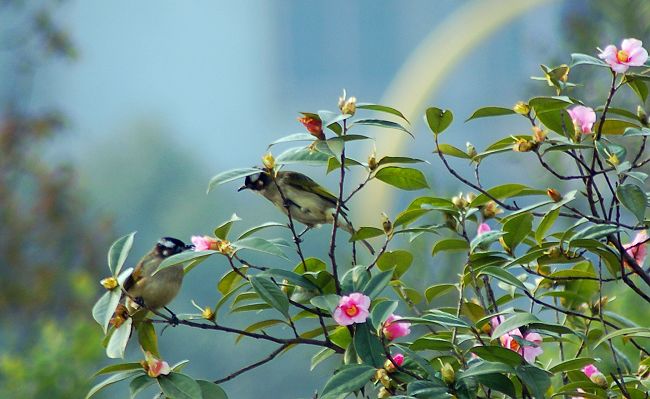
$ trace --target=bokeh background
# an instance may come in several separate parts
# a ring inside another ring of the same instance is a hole
[[[343,88],[363,102],[380,102],[403,110],[411,120],[415,141],[391,131],[375,131],[379,155],[410,155],[432,161],[423,167],[435,195],[450,195],[461,188],[439,171],[441,166],[432,156],[433,143],[422,122],[423,109],[431,105],[452,109],[457,117],[445,140],[463,149],[467,140],[481,148],[499,135],[525,133],[526,125],[508,118],[462,124],[475,108],[486,105],[510,106],[534,93],[552,93],[528,78],[539,73],[539,64],[555,65],[570,62],[569,52],[595,53],[595,48],[631,36],[650,42],[650,5],[646,0],[596,1],[524,0],[296,1],[158,1],[0,0],[0,306],[0,398],[81,398],[90,386],[92,372],[109,362],[104,358],[99,327],[91,320],[90,309],[102,291],[97,281],[106,274],[106,249],[116,237],[138,230],[130,262],[135,262],[159,236],[170,235],[187,240],[193,234],[206,234],[234,212],[244,219],[236,229],[282,218],[276,209],[251,193],[236,193],[237,184],[223,186],[206,196],[208,178],[222,170],[255,165],[273,139],[303,130],[296,120],[299,111],[334,110]],[[270,345],[245,340],[234,346],[234,336],[169,327],[161,336],[162,353],[170,362],[191,359],[187,372],[197,378],[218,379],[270,352]],[[232,398],[310,398],[334,366],[326,362],[310,373],[308,365],[313,349],[294,349],[275,361],[223,385]],[[214,259],[188,274],[182,292],[171,306],[179,313],[194,311],[190,301],[213,306],[219,296],[215,285],[227,266]],[[393,215],[415,195],[398,195],[377,181],[352,207],[356,225],[377,224],[382,211]],[[430,258],[431,241],[423,237],[410,244],[417,255],[411,278],[412,285],[453,280],[458,268],[449,257]],[[484,184],[510,179],[526,181],[538,177],[526,162],[511,159],[485,166]],[[318,239],[327,232],[310,232],[306,251],[315,256],[326,254]],[[255,315],[222,315],[237,327],[248,325]],[[333,181],[321,169],[303,171],[333,187]],[[103,397],[123,397],[129,394],[125,383],[115,387]],[[373,148],[358,146],[352,151],[364,160]],[[597,95],[604,89],[596,79],[585,88]],[[141,356],[132,344],[128,356],[135,360]]]

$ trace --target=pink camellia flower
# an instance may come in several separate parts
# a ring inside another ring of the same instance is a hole
[[[647,232],[644,230],[636,234],[634,240],[629,243],[624,245],[626,252],[632,257],[633,257],[639,266],[643,266],[647,253],[647,242],[648,238]]]
[[[491,230],[490,226],[486,223],[482,223],[478,226],[477,231],[477,235],[480,235],[487,232],[491,231]]]
[[[532,363],[535,361],[536,357],[543,353],[543,351],[540,346],[542,339],[538,333],[530,332],[523,336],[519,329],[515,329],[499,337],[501,345],[502,346],[518,353],[522,355],[527,362]],[[494,330],[503,320],[503,316],[492,318],[491,323]],[[534,345],[527,345],[521,346],[519,342],[514,338],[515,336],[520,337]]]
[[[411,324],[407,322],[396,322],[403,317],[393,314],[391,314],[386,320],[383,327],[383,334],[388,340],[392,340],[410,334],[410,328]]]
[[[344,326],[350,325],[356,323],[364,323],[369,316],[370,298],[362,293],[352,293],[348,296],[342,296],[339,301],[339,304],[335,310],[333,316],[334,319],[339,325]]]
[[[405,358],[404,359],[404,355],[400,353],[396,353],[396,354],[392,356],[392,357],[394,361],[398,366],[402,366],[403,363]]]
[[[594,364],[590,364],[582,368],[583,373],[589,378],[591,378],[592,374],[599,373],[599,371]]]
[[[212,250],[216,249],[218,241],[216,238],[208,236],[192,236],[191,241],[195,246],[194,250],[197,251]]]
[[[642,41],[632,38],[622,40],[620,51],[615,45],[609,45],[599,54],[599,58],[603,59],[608,64],[609,64],[612,70],[618,73],[625,73],[630,66],[642,66],[648,59],[648,51],[642,47]]]
[[[153,378],[155,378],[161,375],[167,375],[172,371],[168,363],[162,360],[157,358],[148,351],[145,354],[145,363],[144,365],[148,375]]]
[[[596,120],[596,115],[593,109],[589,107],[579,105],[575,106],[567,111],[577,131],[578,130],[584,134],[588,134],[592,132],[593,126]]]

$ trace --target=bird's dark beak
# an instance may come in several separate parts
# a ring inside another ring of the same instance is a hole
[[[244,185],[245,186],[242,186],[237,190],[238,192],[248,189],[248,187]]]
[[[190,250],[194,250],[195,249],[195,245],[191,244],[186,244],[184,250],[186,251]]]

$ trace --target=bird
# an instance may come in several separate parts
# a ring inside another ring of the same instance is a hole
[[[131,273],[124,282],[123,287],[128,295],[127,302],[135,300],[137,305],[155,310],[162,308],[171,302],[178,293],[181,287],[184,275],[183,264],[178,264],[165,268],[153,274],[164,259],[187,250],[193,249],[194,245],[187,245],[181,240],[170,237],[162,237],[148,253],[141,258]]]
[[[305,225],[308,229],[323,224],[329,224],[333,223],[338,200],[333,194],[309,177],[301,173],[293,171],[278,171],[274,180],[266,170],[255,174],[247,176],[243,186],[237,190],[240,191],[248,189],[258,193],[270,201],[277,207],[286,214],[290,213],[292,218]],[[342,205],[339,213],[343,217],[336,222],[339,227],[351,234],[355,233],[353,226],[347,219],[346,206]],[[374,254],[374,249],[367,241],[361,240],[371,254]]]

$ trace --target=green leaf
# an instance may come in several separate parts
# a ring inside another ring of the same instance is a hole
[[[516,352],[506,348],[498,346],[478,346],[471,349],[470,351],[486,361],[491,362],[495,362],[507,364],[509,366],[514,367],[520,365],[525,362],[524,358]]]
[[[577,370],[582,368],[588,365],[597,363],[596,359],[590,358],[582,357],[580,358],[576,358],[567,360],[559,363],[549,368],[548,371],[552,373],[564,372],[568,371]]]
[[[408,397],[415,397],[425,399],[437,399],[452,398],[452,395],[448,392],[449,388],[444,384],[432,381],[424,380],[422,381],[416,381],[410,382],[407,386],[407,394],[411,396]]]
[[[363,240],[376,237],[381,236],[385,234],[383,230],[378,228],[372,227],[361,227],[352,234],[349,240],[350,242]]]
[[[137,326],[138,336],[138,341],[143,351],[148,351],[158,358],[161,358],[158,348],[158,341],[154,326],[152,322],[148,321],[143,321]]]
[[[529,389],[534,397],[538,399],[544,399],[546,392],[551,385],[550,374],[546,371],[532,365],[521,365],[516,368],[516,374]]]
[[[563,108],[549,111],[537,113],[536,116],[547,128],[561,135],[565,135],[567,137],[573,137],[575,133],[574,125],[568,113]]]
[[[202,262],[210,256],[219,252],[214,250],[205,250],[203,251],[186,251],[176,254],[164,259],[153,273],[154,275],[164,269],[180,264],[192,262]]]
[[[381,293],[391,280],[393,276],[393,270],[389,270],[385,271],[382,271],[373,275],[362,290],[363,293],[373,299]]]
[[[540,97],[535,97],[529,100],[529,104],[535,111],[538,114],[547,112],[552,111],[561,110],[574,103],[569,97],[563,96],[551,96],[549,97],[544,96]]]
[[[612,332],[601,337],[593,346],[596,347],[609,340],[615,338],[619,337],[640,338],[650,338],[650,328],[642,327],[632,327],[630,328],[625,328]]]
[[[114,364],[104,367],[96,372],[93,376],[98,376],[103,374],[107,374],[125,371],[134,370],[142,370],[142,365],[138,362],[129,362],[131,363],[126,363]]]
[[[459,149],[458,148],[448,144],[439,144],[438,146],[438,150],[436,150],[436,152],[438,151],[443,154],[459,158],[466,159],[471,159],[471,157],[465,152]]]
[[[121,237],[114,242],[109,249],[108,256],[108,265],[111,275],[115,277],[120,274],[121,269],[127,258],[132,246],[136,232],[131,233]]]
[[[623,136],[650,136],[650,128],[642,127],[644,128],[628,128],[624,130]]]
[[[635,93],[638,96],[642,103],[646,102],[648,95],[648,88],[646,84],[643,80],[637,79],[632,78],[626,75],[625,81],[629,86]]]
[[[125,349],[127,345],[131,333],[133,318],[128,318],[121,326],[114,331],[110,339],[106,348],[106,353],[107,357],[112,358],[123,358]]]
[[[503,393],[507,395],[511,398],[516,398],[516,391],[514,385],[511,380],[502,374],[488,374],[486,375],[482,375],[474,376],[477,382],[486,386],[494,391],[498,391]]]
[[[283,258],[287,259],[283,252],[277,245],[270,241],[257,237],[248,237],[231,243],[235,249],[236,252],[240,250],[245,249],[252,250],[277,256]]]
[[[500,237],[505,235],[506,233],[502,231],[490,231],[476,236],[470,243],[470,252],[474,252],[478,247],[479,249],[488,247],[490,244],[498,240]]]
[[[510,219],[503,224],[502,230],[506,233],[503,237],[504,241],[509,248],[514,251],[517,245],[523,241],[532,231],[533,216],[528,213],[524,213]]]
[[[394,312],[397,307],[398,303],[395,301],[383,301],[374,305],[371,311],[370,316],[372,324],[375,329],[379,329],[383,324],[387,317]]]
[[[378,162],[378,166],[381,166],[389,164],[405,164],[418,163],[427,162],[425,161],[417,158],[403,157],[387,156],[383,156]]]
[[[608,64],[601,60],[595,57],[584,54],[578,53],[571,53],[571,67],[574,67],[578,65],[591,65],[601,67],[610,68]]]
[[[250,282],[253,288],[259,295],[261,299],[282,313],[285,317],[289,318],[289,302],[286,295],[272,280],[258,275],[250,278]]]
[[[124,380],[144,374],[144,370],[132,370],[115,374],[109,377],[101,382],[97,384],[89,391],[85,397],[85,399],[89,399],[96,394],[111,385]]]
[[[364,109],[376,111],[391,114],[397,116],[401,118],[407,122],[409,122],[408,120],[401,112],[396,109],[391,107],[378,104],[366,103],[358,103],[356,106],[357,109]]]
[[[109,323],[119,303],[121,296],[121,292],[118,288],[113,290],[108,291],[103,294],[93,307],[92,312],[93,317],[102,328],[105,335],[107,332]]]
[[[498,325],[492,333],[492,339],[495,339],[515,329],[525,325],[529,326],[530,328],[549,331],[561,334],[574,334],[575,332],[571,329],[562,325],[551,323],[542,322],[535,316],[529,313],[518,313]]]
[[[218,283],[217,288],[222,295],[226,295],[232,291],[242,279],[241,275],[233,270],[230,270],[222,277]],[[243,267],[238,270],[244,275],[247,273],[248,267]]]
[[[465,251],[469,250],[469,244],[465,240],[461,239],[444,239],[436,242],[433,247],[432,252],[432,256],[434,256],[438,253],[444,251]]]
[[[315,166],[326,165],[330,156],[329,154],[303,147],[295,147],[287,150],[276,157],[276,164],[281,165],[293,164],[298,163]]]
[[[312,135],[309,133],[294,133],[296,134],[291,134],[283,137],[277,140],[276,140],[269,144],[269,148],[277,144],[289,142],[302,141],[314,141],[316,138]]]
[[[313,356],[311,360],[310,371],[313,371],[316,366],[326,359],[337,353],[333,349],[327,348],[323,348]]]
[[[422,172],[416,169],[410,168],[405,168],[394,166],[389,166],[381,169],[376,173],[375,177],[384,182],[400,189],[407,190],[417,190],[426,188],[430,188]]]
[[[514,110],[510,108],[498,107],[493,106],[490,106],[477,109],[465,122],[475,119],[487,117],[501,116],[506,115],[510,115],[515,114]]]
[[[383,253],[378,259],[377,266],[380,270],[385,271],[390,269],[394,269],[394,274],[395,278],[398,278],[404,274],[410,267],[413,261],[413,255],[409,252],[405,250],[397,250],[393,251],[388,251]]]
[[[431,107],[426,110],[425,115],[425,119],[429,127],[434,134],[439,134],[446,130],[453,120],[453,113],[449,110],[443,110],[435,107]]]
[[[333,294],[324,295],[315,297],[310,299],[310,303],[317,308],[325,310],[333,314],[335,308],[338,306],[340,298],[338,295]]]
[[[200,386],[195,380],[188,376],[183,374],[173,372],[168,375],[162,375],[157,378],[159,386],[166,397],[176,399],[202,399],[202,391]]]
[[[258,231],[269,228],[273,227],[277,227],[288,228],[287,224],[283,223],[275,222],[267,222],[260,225],[251,228],[242,233],[238,238],[238,240],[240,240],[248,237]]]
[[[378,119],[360,119],[362,120],[357,120],[352,124],[353,126],[360,125],[369,126],[373,126],[398,130],[402,131],[408,134],[412,137],[414,137],[412,133],[403,126],[397,123],[390,121]]]
[[[140,375],[132,380],[129,385],[130,394],[130,398],[133,399],[140,393],[147,388],[152,385],[157,381],[147,375]],[[141,369],[142,367],[138,362],[138,366],[139,364]]]
[[[204,380],[196,380],[201,390],[201,395],[202,399],[229,399],[226,393],[221,387],[217,385],[212,382]]]
[[[364,363],[378,368],[383,366],[385,358],[383,346],[378,337],[372,333],[366,322],[361,324],[356,324],[353,340],[354,347],[357,354]]]
[[[457,288],[455,284],[437,284],[431,286],[426,289],[425,294],[426,299],[429,304],[434,298],[435,298],[453,290],[456,290]]]
[[[621,135],[629,128],[636,128],[640,127],[636,124],[624,120],[612,119],[607,118],[603,124],[601,134],[608,135]],[[600,122],[598,121],[594,126],[594,132],[598,132],[600,128]]]
[[[426,214],[432,211],[431,209],[408,209],[398,214],[393,223],[393,227],[396,228],[403,225],[407,225],[413,222],[421,217]]]
[[[545,215],[542,219],[535,233],[535,238],[538,243],[541,244],[546,235],[548,231],[553,225],[560,213],[560,208],[556,208]]]
[[[506,270],[495,266],[488,266],[481,269],[478,275],[488,275],[493,277],[509,285],[513,286],[522,290],[527,291],[525,285],[517,278],[512,274]]]
[[[498,186],[492,188],[487,191],[492,197],[500,200],[516,196],[524,191],[528,189],[528,187],[524,185],[518,184],[506,184]],[[483,205],[491,200],[491,198],[484,194],[480,194],[470,203],[469,207],[477,207]]]
[[[513,367],[503,363],[496,363],[484,361],[479,363],[472,366],[466,370],[459,372],[459,376],[457,378],[460,380],[464,380],[468,378],[477,376],[482,375],[497,374],[502,373],[511,373],[515,371]]]
[[[238,217],[235,213],[233,213],[229,220],[223,223],[217,227],[214,231],[215,236],[220,239],[225,240],[228,238],[228,234],[234,222],[242,220],[242,219]]]
[[[446,351],[450,351],[454,349],[453,343],[446,339],[436,338],[424,336],[417,339],[410,346],[412,350],[419,351],[427,350]]]
[[[207,193],[209,193],[217,186],[225,183],[244,178],[251,175],[256,174],[261,172],[261,170],[256,168],[240,168],[226,171],[218,174],[211,179],[208,186]]]
[[[343,368],[331,377],[324,387],[321,395],[321,399],[337,399],[340,395],[347,394],[360,389],[368,383],[377,370],[373,367],[365,365],[352,365]]]
[[[631,184],[624,184],[617,187],[617,197],[623,206],[635,215],[639,222],[642,223],[645,217],[645,212],[647,204],[647,198],[645,193],[639,186]]]
[[[260,276],[270,276],[277,277],[282,279],[286,279],[288,282],[304,288],[310,290],[316,291],[320,291],[320,288],[305,277],[301,275],[294,272],[281,269],[268,269],[263,272],[257,275]]]

